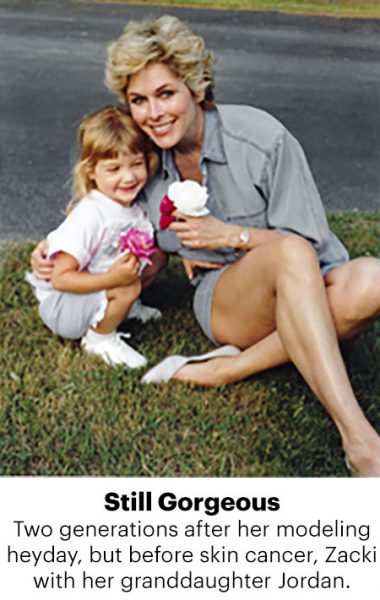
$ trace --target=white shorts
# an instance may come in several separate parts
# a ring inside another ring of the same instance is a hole
[[[70,339],[80,339],[91,327],[95,327],[104,317],[108,302],[107,296],[104,290],[87,294],[77,294],[55,290],[50,283],[36,278],[34,274],[30,273],[26,273],[25,279],[31,284],[34,293],[39,302],[39,313],[46,326],[54,333],[62,337]]]

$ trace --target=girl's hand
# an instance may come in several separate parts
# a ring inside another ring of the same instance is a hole
[[[47,257],[48,247],[47,240],[41,240],[33,251],[31,255],[31,266],[34,273],[39,279],[50,280],[51,278],[54,266],[54,262],[50,261]]]
[[[183,265],[187,276],[190,281],[194,278],[194,268],[198,267],[205,269],[221,269],[224,265],[219,263],[205,262],[193,260],[182,258]]]
[[[184,246],[192,249],[207,250],[216,250],[227,247],[236,247],[239,241],[240,227],[232,224],[225,223],[210,215],[203,217],[189,217],[177,211],[172,214],[182,220],[170,223],[169,230],[176,232],[177,236]]]
[[[139,277],[139,271],[141,264],[140,260],[135,256],[131,254],[126,254],[117,260],[108,271],[110,284],[114,287],[130,285],[132,283]]]

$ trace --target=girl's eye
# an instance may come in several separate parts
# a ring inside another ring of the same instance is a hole
[[[116,166],[112,167],[108,167],[107,170],[106,168],[107,172],[116,172],[118,169],[118,167]]]

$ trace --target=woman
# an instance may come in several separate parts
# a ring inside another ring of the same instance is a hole
[[[294,363],[333,419],[340,433],[348,464],[359,476],[380,476],[380,439],[363,414],[353,393],[337,342],[358,334],[380,316],[380,261],[373,258],[362,258],[349,262],[346,250],[329,230],[321,202],[300,145],[279,122],[262,111],[246,106],[215,106],[213,99],[213,58],[203,41],[176,18],[166,16],[153,21],[128,23],[121,37],[110,46],[106,75],[106,83],[127,105],[135,122],[145,131],[162,153],[162,168],[144,191],[150,217],[159,230],[160,204],[171,182],[190,178],[208,187],[210,216],[196,219],[177,214],[180,219],[164,231],[158,231],[158,241],[165,252],[177,252],[183,257],[187,273],[196,287],[194,306],[196,316],[205,333],[217,344],[233,344],[244,350],[238,356],[185,365],[173,376],[178,380],[210,385],[232,382],[289,361]],[[41,246],[34,253],[33,266],[46,274],[49,267],[42,259]]]

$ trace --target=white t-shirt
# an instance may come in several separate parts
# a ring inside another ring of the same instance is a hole
[[[94,273],[104,272],[108,271],[115,261],[129,252],[120,248],[120,236],[133,228],[150,233],[153,238],[153,227],[143,210],[137,202],[130,207],[126,207],[112,200],[97,190],[93,190],[79,202],[59,227],[47,236],[48,246],[48,255],[51,260],[60,252],[64,252],[74,257],[79,262],[79,270]],[[146,266],[146,261],[141,259],[142,266]]]
[[[126,207],[112,200],[97,190],[93,190],[79,202],[58,228],[47,235],[48,249],[48,258],[53,259],[60,252],[64,252],[74,257],[79,262],[79,270],[93,273],[106,272],[122,256],[128,253],[128,250],[122,250],[120,246],[120,236],[133,228],[149,233],[153,238],[154,228],[140,205],[136,202],[130,207]],[[35,295],[40,302],[46,298],[53,290],[51,283],[38,279],[33,273],[26,273],[26,279],[33,287]],[[140,259],[141,263],[140,274],[148,262],[144,259]]]

